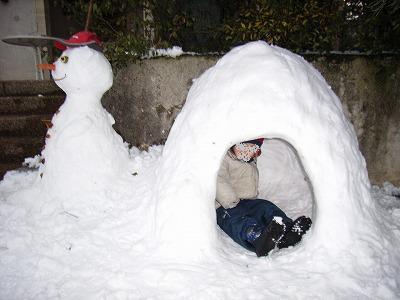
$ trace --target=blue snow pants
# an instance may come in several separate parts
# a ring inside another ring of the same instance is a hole
[[[284,224],[289,223],[293,221],[278,207],[268,200],[262,199],[242,199],[235,208],[226,209],[221,206],[216,210],[217,216],[217,223],[226,234],[227,234],[236,242],[247,249],[254,252],[255,249],[248,239],[246,234],[248,229],[253,226],[261,227],[263,229],[271,222],[274,216],[282,217]]]

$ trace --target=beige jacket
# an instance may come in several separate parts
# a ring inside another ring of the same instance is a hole
[[[259,173],[255,162],[247,163],[237,159],[229,150],[221,164],[218,174],[217,180],[216,203],[216,209],[222,205],[225,208],[233,208],[239,203],[240,199],[247,199],[256,198],[258,194]]]

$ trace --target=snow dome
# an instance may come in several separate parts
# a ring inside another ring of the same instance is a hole
[[[310,251],[324,251],[324,255],[338,256],[343,251],[358,251],[372,247],[363,245],[379,240],[376,229],[375,209],[369,192],[370,186],[364,158],[360,152],[353,127],[344,115],[341,103],[319,72],[302,58],[286,50],[260,42],[253,42],[233,49],[196,80],[190,90],[184,107],[174,123],[164,149],[155,194],[157,200],[155,230],[162,255],[184,259],[200,259],[216,255],[221,247],[216,225],[214,204],[217,172],[223,157],[228,148],[237,142],[258,138],[274,139],[283,141],[292,147],[310,181],[310,191],[313,225],[303,242],[295,248]]]

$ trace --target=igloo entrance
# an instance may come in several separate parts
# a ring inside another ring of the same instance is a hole
[[[253,141],[244,141],[237,145],[232,145],[228,150],[221,163],[217,176],[215,201],[217,218],[217,224],[223,232],[239,245],[251,251],[255,251],[258,256],[265,256],[274,246],[263,237],[258,238],[257,246],[250,240],[255,239],[260,226],[270,226],[277,227],[272,232],[279,232],[281,226],[287,227],[291,221],[297,220],[295,228],[304,230],[303,234],[308,230],[311,224],[310,218],[312,213],[312,190],[308,183],[308,178],[296,154],[296,150],[287,143],[283,141],[260,138]],[[288,227],[287,234],[279,244],[284,248],[295,245],[301,238],[297,232],[295,236]],[[257,155],[256,162],[252,160],[253,155]],[[226,240],[226,235],[221,235],[221,240]],[[278,223],[270,221],[277,219]],[[280,238],[277,234],[275,238]]]
[[[362,223],[364,233],[366,227],[370,235],[377,236],[375,211],[369,191],[370,186],[364,160],[359,150],[354,129],[344,115],[340,101],[319,73],[302,58],[279,47],[270,46],[263,42],[255,42],[233,49],[195,81],[189,92],[186,103],[174,124],[164,148],[156,184],[155,235],[160,254],[172,259],[193,260],[218,255],[219,242],[217,236],[214,201],[216,188],[216,176],[223,157],[230,146],[238,142],[259,137],[283,140],[294,147],[312,184],[314,198],[312,231],[308,240],[299,247],[311,251],[326,249],[326,254],[338,255],[341,251],[358,248],[357,244],[363,243],[366,239],[355,240]]]
[[[313,199],[312,186],[299,158],[296,150],[290,144],[283,140],[277,139],[269,139],[265,138],[261,148],[262,154],[257,159],[257,168],[259,173],[258,192],[258,198],[264,199],[268,199],[282,209],[290,217],[294,219],[302,215],[312,217]]]

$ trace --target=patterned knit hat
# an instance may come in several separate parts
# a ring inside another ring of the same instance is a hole
[[[263,142],[263,138],[259,139],[244,141],[235,145],[231,148],[231,150],[235,155],[238,159],[247,162],[252,162],[257,157],[262,154],[261,153],[261,146]]]
[[[249,143],[254,144],[260,147],[262,146],[264,140],[263,138],[259,138],[259,139],[250,140],[242,142],[243,143]]]

